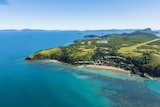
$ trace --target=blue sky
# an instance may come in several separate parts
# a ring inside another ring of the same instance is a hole
[[[160,0],[0,0],[0,29],[22,29],[26,28],[37,29],[59,30],[57,29],[66,30],[75,30],[98,29],[125,29],[136,28],[141,29],[145,28],[150,27],[155,30],[160,29],[159,24],[160,26],[160,13],[159,15],[160,7]]]

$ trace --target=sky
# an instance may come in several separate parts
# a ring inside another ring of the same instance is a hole
[[[31,29],[35,29],[58,30],[84,30],[117,29],[141,29],[150,27],[155,30],[160,30],[160,13],[159,15],[160,7],[160,0],[0,0],[0,29],[24,29],[26,28]]]

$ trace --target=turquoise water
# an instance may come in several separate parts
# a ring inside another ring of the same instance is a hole
[[[101,35],[107,33],[114,33],[112,32],[89,32],[83,32],[80,35],[78,31],[66,32],[55,31],[37,32],[28,32],[24,31],[10,32],[2,32],[1,30],[0,35],[0,98],[0,107],[160,107],[160,81],[151,81],[143,78],[137,77],[130,77],[124,74],[112,71],[97,70],[93,69],[85,68],[78,68],[61,65],[49,62],[27,62],[22,60],[27,56],[35,52],[40,49],[44,49],[54,47],[61,45],[67,45],[71,43],[77,39],[82,39],[84,35],[89,34],[93,34],[95,33]]]

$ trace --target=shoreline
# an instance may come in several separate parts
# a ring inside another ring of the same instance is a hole
[[[122,69],[123,68],[119,68],[111,66],[97,65],[74,65],[67,63],[56,60],[47,59],[49,60],[44,60],[46,61],[55,63],[59,64],[63,64],[63,65],[75,67],[80,68],[89,68],[103,70],[110,70],[114,72],[119,72],[125,74],[129,76],[136,76],[134,75],[138,76],[140,75],[135,74],[131,74],[131,71]]]
[[[99,69],[106,70],[110,70],[123,73],[130,75],[131,73],[131,71],[126,70],[119,68],[110,66],[98,65],[87,65],[83,67],[86,68],[90,68]]]
[[[60,61],[52,59],[45,59],[47,60],[42,60],[44,61],[51,62],[64,65],[69,66],[81,68],[90,68],[104,70],[110,70],[114,72],[119,72],[125,74],[126,74],[131,77],[132,76],[138,76],[144,78],[146,78],[152,80],[160,80],[160,77],[154,77],[150,76],[147,74],[145,74],[145,77],[143,77],[137,74],[131,74],[131,71],[122,69],[122,68],[115,67],[111,66],[107,66],[106,64],[106,66],[102,65],[74,65]]]
[[[45,60],[47,61],[56,63],[70,66],[81,68],[90,68],[99,69],[106,70],[110,70],[118,72],[121,72],[126,74],[130,74],[131,72],[132,71],[122,69],[122,68],[113,67],[111,66],[97,65],[90,65],[92,64],[86,65],[74,65],[63,62],[56,60]]]

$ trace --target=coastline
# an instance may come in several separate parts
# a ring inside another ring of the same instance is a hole
[[[52,60],[48,59],[50,60],[44,60],[46,61],[55,63],[59,64],[63,64],[64,65],[76,67],[81,68],[89,68],[98,69],[105,70],[109,70],[117,72],[121,72],[122,73],[130,75],[128,76],[136,75],[134,74],[131,75],[131,71],[122,69],[122,68],[113,67],[111,66],[97,65],[73,65],[63,62],[56,60]]]
[[[97,65],[74,65],[67,63],[63,62],[53,59],[47,59],[42,61],[51,62],[64,65],[69,66],[81,68],[90,68],[104,70],[110,70],[114,72],[119,72],[125,74],[129,76],[138,76],[144,78],[146,78],[152,80],[160,80],[160,77],[152,77],[147,74],[145,74],[145,77],[143,77],[137,74],[131,74],[131,71],[122,69],[122,68],[115,67],[111,66]]]
[[[83,67],[88,68],[92,68],[97,69],[110,70],[124,73],[130,75],[131,71],[126,70],[119,68],[110,66],[98,65],[87,65]]]

